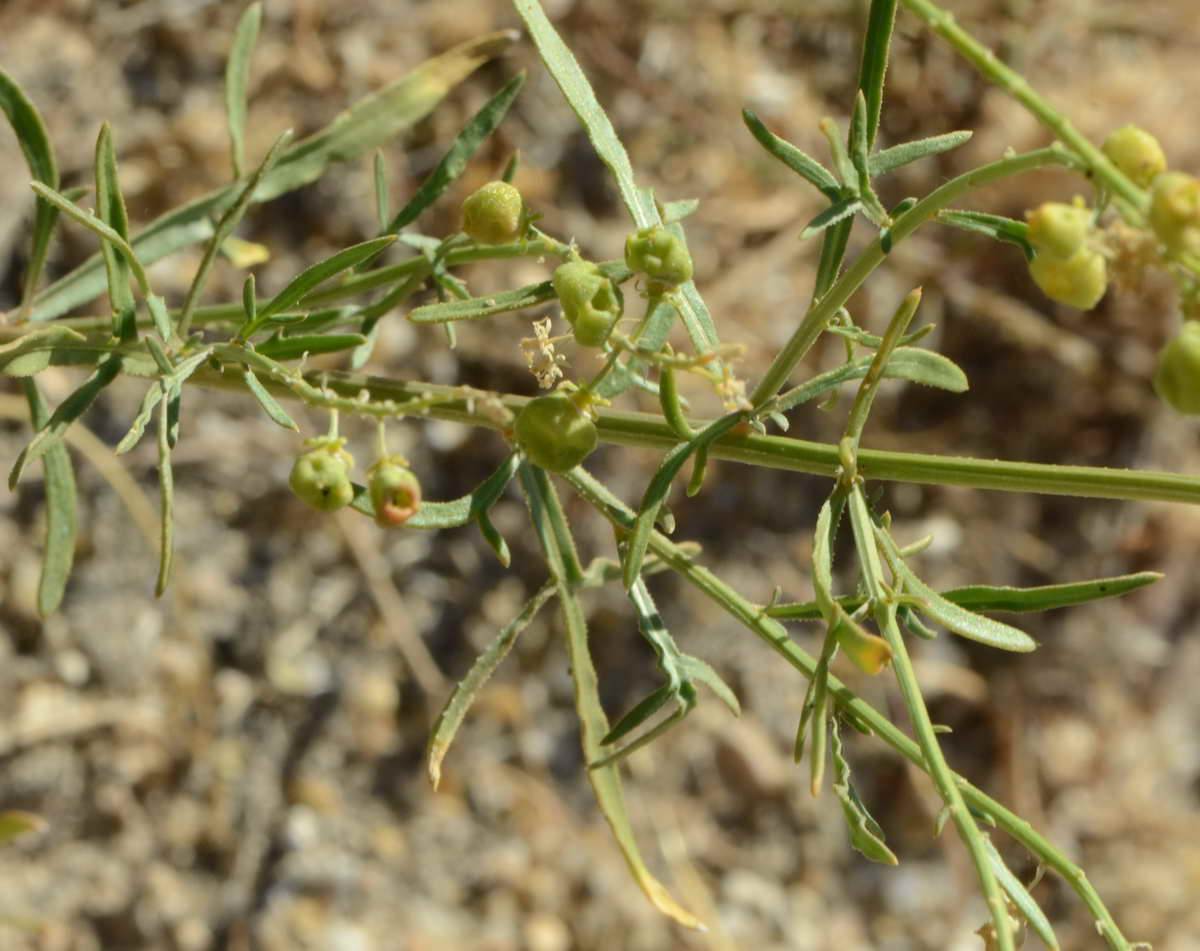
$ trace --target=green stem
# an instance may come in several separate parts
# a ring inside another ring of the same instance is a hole
[[[1003,89],[1020,103],[1062,142],[1084,161],[1088,169],[1105,188],[1124,202],[1140,218],[1144,218],[1150,201],[1145,192],[1136,186],[1056,108],[1041,96],[1022,75],[1001,62],[994,52],[979,42],[956,23],[952,14],[929,0],[901,0],[904,6],[949,43],[987,79]]]
[[[902,636],[896,622],[897,601],[894,594],[884,588],[878,550],[871,517],[859,482],[848,493],[851,522],[860,559],[864,584],[872,605],[872,611],[877,625],[892,652],[892,668],[900,687],[926,768],[950,814],[973,863],[995,929],[998,951],[1014,951],[1012,929],[1004,897],[999,887],[984,840],[963,799],[938,741]]]
[[[1172,473],[970,458],[860,448],[857,453],[858,473],[867,479],[1121,500],[1143,500],[1200,504],[1200,478]],[[300,393],[297,385],[272,379],[263,383],[275,393],[301,398],[313,405],[332,406],[364,416],[404,415],[406,403],[435,418],[501,430],[510,423],[492,409],[500,405],[514,415],[529,401],[529,397],[465,391],[459,388],[334,371],[311,371],[301,378],[308,388]],[[710,457],[835,478],[841,464],[838,446],[786,437],[732,432],[711,443]],[[606,443],[668,451],[684,441],[658,414],[600,409],[596,421],[599,438]],[[52,352],[52,363],[63,365],[94,365],[113,351],[144,356],[139,345],[115,345],[98,337],[83,341],[56,342],[48,340],[44,348]],[[212,387],[245,389],[241,376],[202,368],[189,381]],[[217,346],[215,353],[221,359],[259,366],[252,351],[230,344]],[[159,375],[151,366],[141,371],[135,361],[125,361],[124,373],[150,377]],[[19,328],[0,326],[0,344],[25,336]],[[694,428],[704,429],[708,422],[695,421]],[[396,407],[374,405],[390,401]]]
[[[650,537],[650,549],[659,559],[770,646],[810,681],[816,675],[817,659],[794,643],[784,625],[765,614],[760,606],[750,602],[706,568],[695,563],[694,556],[656,531]],[[954,784],[970,807],[986,814],[1047,867],[1059,873],[1086,905],[1114,951],[1130,951],[1130,946],[1082,869],[1037,831],[1028,822],[961,777],[951,773]],[[929,772],[921,746],[830,673],[827,688],[840,709],[855,722],[864,725],[881,740],[921,770]],[[566,480],[620,530],[631,531],[635,513],[580,467],[565,475]]]
[[[833,317],[887,255],[877,237],[820,299],[814,303],[793,335],[779,352],[751,397],[754,407],[759,410],[784,386],[795,368]],[[1052,146],[1003,159],[967,172],[939,187],[894,221],[890,231],[892,247],[968,191],[1046,165],[1072,165],[1078,161],[1060,145]]]

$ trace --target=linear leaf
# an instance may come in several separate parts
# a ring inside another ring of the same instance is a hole
[[[38,110],[13,78],[0,68],[0,107],[5,113],[25,158],[31,177],[56,190],[59,185],[59,177],[55,155],[44,124]],[[56,206],[39,197],[36,202],[35,216],[32,234],[30,256],[22,292],[22,310],[23,316],[31,304],[43,268],[58,213]]]
[[[130,451],[141,438],[154,410],[168,389],[182,385],[208,358],[212,352],[212,347],[206,347],[200,351],[183,358],[173,367],[168,367],[161,378],[148,388],[144,396],[139,410],[126,434],[118,444],[114,453],[120,455]],[[148,349],[153,347],[153,338],[147,337]]]
[[[1007,866],[989,836],[984,835],[983,840],[990,863],[999,883],[1013,903],[1046,946],[1053,951],[1057,951],[1060,947],[1052,927],[1042,910],[1026,888]]]
[[[869,160],[869,169],[871,177],[877,177],[916,160],[951,150],[967,142],[972,136],[974,132],[964,130],[951,132],[903,143],[873,154]]]
[[[227,245],[253,199],[257,187],[274,166],[292,136],[291,130],[286,130],[277,137],[259,165],[238,192],[234,201],[222,214],[214,227],[213,234],[208,240],[204,254],[194,276],[178,318],[178,336],[185,338],[189,334],[192,318],[217,253]]]
[[[98,218],[110,226],[127,243],[129,235],[128,215],[118,179],[113,141],[109,125],[106,121],[101,127],[95,150],[96,211]],[[104,259],[113,321],[113,335],[120,340],[127,341],[137,336],[135,304],[131,281],[130,264],[114,245],[104,241],[100,248]]]
[[[275,360],[284,360],[297,359],[307,354],[314,355],[337,352],[355,348],[366,342],[366,337],[360,334],[316,334],[278,337],[270,339],[256,346],[256,350],[262,355]]]
[[[306,295],[331,278],[363,261],[372,257],[395,241],[395,235],[385,235],[345,248],[326,259],[305,269],[264,306],[258,309],[255,324],[250,325],[240,333],[243,338],[247,337],[274,314],[288,309],[295,305]]]
[[[321,131],[289,147],[254,195],[254,202],[265,201],[312,182],[333,162],[352,160],[376,148],[428,115],[449,91],[483,63],[504,51],[516,40],[516,31],[500,31],[458,46],[424,63],[396,82],[362,99]],[[148,265],[181,248],[209,238],[213,232],[212,220],[232,204],[242,186],[235,184],[214,191],[160,217],[135,237],[132,243],[142,261]],[[36,296],[33,320],[47,320],[95,297],[103,287],[100,259],[97,255]]]
[[[742,113],[743,121],[754,137],[768,152],[821,191],[832,201],[837,201],[841,194],[841,188],[836,178],[815,159],[782,138],[769,131],[753,111],[743,108]]]
[[[238,20],[225,71],[225,102],[234,178],[239,180],[242,176],[245,160],[244,132],[247,112],[247,91],[251,58],[260,28],[262,8],[258,1],[249,5]]]
[[[115,379],[121,370],[123,358],[121,354],[111,354],[100,363],[86,381],[64,400],[18,456],[9,475],[9,488],[14,490],[26,465],[36,460],[58,443],[66,429],[87,409],[102,390]]]
[[[651,535],[674,478],[691,455],[721,436],[746,418],[742,413],[733,413],[712,422],[686,443],[682,443],[666,454],[658,469],[645,490],[633,531],[628,541],[623,560],[623,583],[629,590],[638,579]]]
[[[71,458],[65,446],[60,442],[48,450],[43,457],[43,463],[46,505],[46,529],[43,560],[38,592],[38,611],[43,618],[56,611],[61,603],[73,564],[77,526],[76,509],[76,486]],[[35,381],[26,378],[22,383],[30,408],[31,421],[35,429],[40,429],[49,420],[49,411]]]
[[[30,182],[31,187],[40,197],[44,198],[70,217],[90,230],[121,253],[137,280],[144,296],[150,293],[147,276],[132,247],[116,230],[95,215],[72,202],[63,195],[37,182]],[[41,319],[35,314],[32,319]]]
[[[50,366],[54,350],[67,344],[87,340],[83,334],[61,325],[53,325],[29,332],[8,344],[0,346],[0,373],[18,377],[33,376]]]
[[[650,191],[636,186],[628,155],[578,63],[545,14],[537,0],[514,0],[514,5],[528,27],[544,63],[580,121],[597,154],[612,173],[623,201],[639,230],[662,222]],[[701,352],[714,351],[719,343],[716,327],[692,281],[679,288],[677,303],[680,315],[694,347]],[[668,228],[683,241],[683,231],[677,223]],[[721,365],[715,360],[711,366],[718,373]]]
[[[849,765],[844,756],[839,731],[836,726],[832,732],[831,752],[835,770],[834,791],[838,798],[850,833],[852,846],[871,861],[894,866],[899,864],[899,860],[886,844],[882,829],[866,808],[850,781]]]
[[[876,526],[876,532],[896,580],[903,583],[905,592],[918,599],[917,609],[955,633],[996,648],[1019,652],[1028,652],[1037,648],[1037,643],[1026,633],[1014,627],[970,611],[944,598],[928,586],[906,565],[890,535]]]
[[[169,583],[173,558],[173,473],[170,456],[173,440],[170,434],[177,422],[172,422],[170,409],[172,400],[168,398],[161,402],[158,424],[158,463],[160,487],[160,509],[161,515],[159,571],[155,591],[157,596],[161,596]]]
[[[480,319],[539,305],[556,298],[552,282],[544,281],[517,289],[482,297],[475,297],[464,300],[455,300],[417,307],[409,313],[407,319],[413,323],[445,323],[463,320]]]
[[[598,680],[589,650],[587,626],[583,610],[570,579],[574,572],[571,564],[575,553],[562,551],[562,539],[571,540],[558,500],[545,476],[527,466],[522,466],[521,475],[536,530],[559,594],[580,726],[584,760],[591,765],[605,756],[601,741],[610,728],[600,701]],[[648,869],[638,847],[629,818],[617,766],[610,764],[587,769],[587,773],[599,804],[635,880],[656,908],[686,927],[702,930],[702,923],[678,903]]]
[[[278,402],[262,384],[249,366],[244,366],[243,371],[243,379],[249,389],[272,421],[286,429],[298,431],[297,425]]]
[[[828,228],[852,217],[856,212],[862,208],[862,201],[856,194],[840,199],[814,217],[800,233],[800,239],[804,240]]]
[[[662,209],[662,215],[663,223],[667,225],[681,221],[694,213],[699,208],[700,199],[682,199],[666,203]]]
[[[508,82],[468,121],[436,168],[426,179],[414,195],[385,228],[386,232],[395,233],[418,218],[422,212],[441,196],[462,173],[476,150],[497,128],[525,82],[526,74],[521,72]]]
[[[883,92],[896,10],[896,0],[872,0],[863,43],[859,81],[859,88],[864,97],[865,113],[865,146],[869,149],[874,143],[878,128],[883,96]]]
[[[1028,227],[1027,223],[1002,216],[973,211],[957,209],[946,209],[938,213],[938,221],[961,229],[984,235],[996,240],[1015,245],[1021,249],[1029,262],[1034,259],[1034,250],[1028,239]]]
[[[427,749],[427,766],[432,786],[436,790],[440,784],[442,762],[456,734],[479,691],[511,650],[517,638],[533,619],[544,604],[557,593],[556,583],[552,580],[542,586],[525,604],[517,616],[504,627],[486,649],[479,654],[464,678],[456,684],[440,713],[433,727]]]

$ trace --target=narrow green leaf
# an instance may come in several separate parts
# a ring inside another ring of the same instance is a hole
[[[898,347],[884,368],[884,377],[902,379],[955,392],[964,392],[969,388],[965,373],[952,361],[938,353],[920,348]],[[778,412],[786,412],[805,402],[818,398],[832,391],[845,382],[865,376],[872,362],[873,357],[865,357],[821,374],[782,394],[774,405]]]
[[[699,208],[700,199],[684,199],[666,203],[662,209],[663,224],[669,225],[683,220],[693,214]]]
[[[814,303],[824,296],[837,280],[845,254],[853,224],[853,216],[845,218],[824,232],[813,292]]]
[[[508,184],[512,183],[520,164],[520,151],[516,150],[506,164],[501,175],[501,180]]]
[[[348,247],[324,260],[307,268],[298,275],[266,305],[258,309],[256,322],[239,333],[244,340],[272,315],[295,306],[303,297],[334,276],[377,254],[396,240],[394,235],[386,235]]]
[[[960,587],[941,592],[942,597],[962,607],[973,610],[1001,611],[1018,613],[1050,610],[1122,595],[1160,580],[1164,575],[1153,570],[1096,579],[1086,581],[1022,588],[1002,586],[976,585]]]
[[[278,360],[298,359],[306,354],[313,355],[332,353],[355,348],[366,342],[366,338],[360,334],[319,334],[311,335],[284,336],[270,339],[256,346],[256,350],[261,354],[271,359]]]
[[[1035,255],[1034,249],[1028,239],[1028,227],[1027,223],[997,215],[958,209],[946,209],[938,213],[938,220],[946,224],[968,231],[984,235],[995,240],[1015,245],[1020,248],[1028,261],[1032,261]]]
[[[487,511],[479,511],[475,517],[479,529],[485,541],[496,555],[502,566],[506,568],[511,565],[511,553],[506,541],[491,521]]]
[[[800,233],[800,240],[805,240],[838,223],[851,218],[857,212],[862,208],[862,202],[856,194],[839,200],[813,218]]]
[[[817,161],[792,144],[770,132],[753,111],[743,108],[742,113],[743,121],[754,137],[768,152],[823,193],[832,201],[838,201],[841,195],[841,188],[835,177]]]
[[[173,473],[170,456],[171,446],[173,441],[170,437],[171,430],[178,423],[171,420],[169,409],[172,401],[169,397],[160,403],[160,411],[158,423],[158,464],[160,488],[160,507],[161,515],[159,571],[155,590],[156,596],[161,596],[169,583],[173,558]]]
[[[957,634],[1000,649],[1019,652],[1029,652],[1037,647],[1036,642],[1026,633],[1009,625],[967,610],[941,596],[917,577],[900,556],[898,548],[888,533],[877,527],[875,533],[881,544],[896,581],[903,584],[904,591],[918,599],[917,608],[927,616]]]
[[[600,741],[602,745],[611,745],[638,727],[657,712],[670,700],[675,696],[676,690],[675,685],[668,683],[654,691],[633,707],[604,736]]]
[[[548,480],[535,478],[540,470],[522,465],[521,474],[536,531],[559,594],[575,695],[576,710],[580,721],[582,748],[585,763],[597,763],[605,754],[600,740],[609,732],[608,721],[600,702],[598,680],[589,650],[587,626],[583,610],[570,579],[574,572],[569,563],[571,557],[563,553],[560,546],[563,537],[570,538],[561,509]],[[656,908],[686,927],[702,930],[702,923],[678,903],[648,869],[638,847],[629,818],[617,766],[610,764],[588,769],[588,775],[600,807],[635,880]],[[552,522],[564,523],[563,530],[556,530]]]
[[[993,870],[999,883],[1013,903],[1050,951],[1058,951],[1060,946],[1052,927],[1042,910],[1026,888],[1007,866],[989,836],[983,835],[983,841]]]
[[[140,440],[154,410],[167,391],[180,386],[208,359],[212,352],[212,347],[207,347],[195,353],[183,358],[173,367],[168,366],[160,380],[150,386],[145,393],[139,410],[126,434],[118,444],[114,452],[119,455],[130,451]],[[145,337],[148,347],[153,352],[153,338]]]
[[[75,204],[59,193],[38,182],[30,182],[31,188],[41,197],[45,199],[119,251],[129,266],[144,297],[150,293],[149,283],[146,274],[131,245],[117,232],[105,222],[91,213]],[[41,319],[35,314],[32,319]]]
[[[31,177],[56,190],[59,185],[59,176],[54,152],[41,116],[32,102],[12,77],[0,68],[0,107],[6,115],[27,163]],[[35,217],[31,239],[31,248],[22,293],[22,320],[27,317],[44,264],[59,211],[54,205],[39,197],[36,202]]]
[[[251,58],[257,39],[261,21],[261,3],[256,2],[249,5],[238,20],[225,71],[225,106],[230,140],[233,177],[238,180],[242,177],[245,160],[244,132],[247,112],[247,92]]]
[[[896,12],[896,0],[872,0],[867,26],[864,37],[860,70],[859,87],[864,96],[866,126],[865,144],[869,149],[874,143],[878,129],[891,40]]]
[[[173,329],[164,298],[155,294],[151,294],[145,299],[156,331],[164,342],[173,339]]]
[[[226,208],[215,226],[209,239],[203,256],[194,276],[178,318],[178,335],[185,338],[189,332],[193,315],[217,254],[232,237],[232,233],[240,222],[254,197],[256,189],[277,163],[293,134],[287,129],[277,137],[256,170],[240,188],[234,201]]]
[[[106,121],[101,127],[95,150],[95,172],[97,217],[108,225],[127,243],[129,235],[128,215],[118,179],[113,141],[109,125]],[[106,242],[101,244],[101,252],[104,259],[113,319],[113,336],[124,342],[137,336],[135,304],[130,278],[130,264],[114,246]]]
[[[266,201],[316,180],[332,162],[352,160],[373,150],[428,115],[453,87],[486,61],[506,50],[517,38],[516,31],[501,31],[463,44],[429,60],[393,84],[362,99],[318,133],[289,147],[252,197],[254,201]],[[148,265],[179,249],[212,237],[214,219],[234,203],[242,186],[238,183],[218,189],[160,217],[132,240],[140,259]],[[97,255],[36,296],[33,320],[47,320],[95,297],[103,288],[100,259]]]
[[[377,217],[381,233],[387,230],[390,217],[390,189],[387,164],[382,149],[375,151],[373,158],[373,176]]]
[[[857,173],[851,160],[842,136],[838,123],[830,117],[824,117],[818,124],[830,150],[834,170],[843,187],[842,195],[854,190],[857,177]]]
[[[597,154],[612,173],[623,201],[639,229],[662,223],[650,192],[636,185],[627,152],[617,136],[611,122],[600,105],[583,71],[546,16],[537,0],[514,0],[515,7],[526,23],[543,61],[584,128]],[[699,352],[713,352],[720,342],[716,327],[693,282],[689,281],[678,290],[676,305],[694,347]],[[668,228],[682,240],[684,235],[677,223]],[[714,361],[712,368],[719,371],[720,365]]]
[[[555,293],[551,281],[544,281],[517,289],[483,297],[474,297],[463,300],[455,300],[422,306],[414,309],[406,316],[410,322],[419,324],[442,323],[486,318],[499,314],[511,312],[539,305],[555,299]]]
[[[857,93],[848,134],[848,155],[856,173],[856,187],[858,192],[864,199],[871,191],[869,164],[869,155],[867,107],[864,91],[860,89]]]
[[[974,133],[970,131],[955,131],[918,140],[902,143],[871,155],[869,161],[869,172],[872,177],[877,177],[917,160],[945,152],[958,147],[968,141]],[[893,216],[898,217],[901,212],[897,211]]]
[[[64,400],[18,456],[9,475],[9,488],[14,490],[26,465],[35,461],[60,441],[63,433],[91,404],[103,389],[116,378],[121,369],[123,358],[120,354],[111,354],[100,363],[86,381]]]
[[[552,580],[542,586],[522,608],[516,617],[505,626],[483,652],[479,654],[464,678],[456,684],[433,726],[427,750],[428,771],[433,788],[438,789],[441,776],[441,765],[458,730],[480,690],[511,650],[518,637],[531,622],[545,603],[557,593],[556,583]]]
[[[525,82],[526,74],[521,72],[508,82],[468,121],[438,165],[408,202],[384,229],[390,233],[395,233],[418,218],[420,214],[442,195],[463,172],[477,149],[497,128]]]
[[[78,332],[62,325],[54,325],[29,332],[8,344],[0,346],[0,373],[21,378],[34,375],[49,367],[55,349],[71,343],[84,341],[86,337]]]
[[[250,273],[246,277],[243,284],[242,299],[245,318],[244,323],[252,324],[256,322],[257,314],[256,280],[254,274]],[[276,321],[284,315],[276,314],[274,318]]]
[[[38,592],[38,611],[43,618],[51,614],[60,606],[73,564],[76,538],[76,486],[71,459],[65,446],[60,442],[48,449],[43,458],[46,505],[46,529],[43,560]],[[31,422],[36,430],[44,426],[49,418],[49,411],[34,379],[24,379],[22,383],[30,409]]]
[[[249,366],[244,366],[243,371],[243,379],[249,389],[271,420],[284,428],[299,432],[299,428],[278,402],[262,384]]]
[[[707,445],[746,419],[743,413],[732,413],[713,422],[687,442],[677,446],[668,453],[645,490],[633,531],[628,541],[623,560],[623,584],[630,590],[638,578],[654,526],[675,477],[689,457],[700,448]]]
[[[732,689],[707,662],[692,655],[683,654],[679,661],[683,670],[689,679],[694,679],[706,685],[735,716],[740,716],[741,712],[740,702]]]
[[[852,846],[871,861],[894,866],[899,864],[899,860],[886,844],[882,829],[866,808],[850,781],[849,765],[844,756],[839,731],[836,727],[831,731],[831,747],[835,773],[834,791],[838,798],[850,833]]]

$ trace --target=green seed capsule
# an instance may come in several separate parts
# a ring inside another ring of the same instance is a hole
[[[627,238],[625,249],[625,262],[631,270],[644,274],[652,281],[674,286],[686,283],[693,276],[693,263],[685,245],[680,238],[659,224],[639,231]]]
[[[1181,172],[1167,172],[1158,176],[1153,185],[1149,218],[1152,229],[1161,242],[1172,252],[1188,252],[1200,255],[1200,180]]]
[[[1107,282],[1107,268],[1104,256],[1097,251],[1084,247],[1070,257],[1062,258],[1049,253],[1039,252],[1029,267],[1031,275],[1042,291],[1053,300],[1085,311],[1093,308],[1104,294]]]
[[[622,313],[623,303],[619,288],[607,277],[595,263],[581,260],[573,260],[559,266],[553,274],[552,282],[566,318],[573,329],[575,339],[581,346],[598,347],[603,345]]]
[[[598,441],[596,427],[587,415],[567,393],[560,391],[533,399],[517,414],[513,429],[516,444],[532,463],[552,472],[566,472],[576,467],[596,448]]]
[[[523,221],[523,201],[519,190],[510,184],[502,181],[492,181],[481,187],[465,199],[462,206],[463,218],[463,231],[476,242],[490,245],[508,243],[516,240],[521,236]]]
[[[291,472],[289,483],[295,494],[308,504],[321,511],[331,512],[344,507],[352,501],[354,492],[349,475],[353,462],[353,457],[341,447],[341,440],[323,443],[317,442],[315,447],[303,453],[296,459]]]
[[[1161,398],[1181,414],[1200,415],[1200,322],[1186,321],[1179,334],[1164,347],[1159,356],[1158,366],[1153,379],[1154,388]]]
[[[384,527],[402,525],[419,510],[422,499],[421,486],[416,476],[408,467],[407,460],[398,455],[388,455],[377,461],[370,469],[368,490],[374,508],[376,523]]]
[[[1157,139],[1147,131],[1129,123],[1110,134],[1103,144],[1102,151],[1118,169],[1140,187],[1148,187],[1166,168],[1166,157]]]
[[[1093,213],[1081,204],[1069,204],[1054,202],[1045,202],[1033,211],[1025,213],[1028,223],[1028,240],[1039,253],[1046,253],[1061,258],[1068,258],[1083,248],[1093,227]]]

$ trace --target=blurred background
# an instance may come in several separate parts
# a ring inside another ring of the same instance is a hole
[[[111,475],[103,446],[77,446],[81,545],[63,611],[43,621],[35,611],[43,514],[40,470],[0,498],[0,807],[35,811],[49,827],[0,850],[0,948],[64,951],[268,949],[538,951],[578,949],[972,949],[986,914],[955,836],[929,833],[939,806],[930,784],[869,737],[847,741],[856,784],[902,864],[883,869],[853,852],[833,793],[813,799],[789,755],[805,682],[770,651],[686,587],[660,575],[651,587],[682,649],[708,659],[739,693],[745,714],[736,721],[708,695],[682,728],[629,762],[627,790],[643,849],[670,889],[711,926],[703,936],[672,927],[638,893],[595,805],[581,764],[567,662],[552,609],[524,633],[460,732],[435,795],[423,765],[428,730],[453,683],[544,577],[517,495],[506,496],[493,515],[514,549],[507,572],[472,531],[382,533],[362,517],[310,512],[286,488],[299,439],[270,424],[246,398],[189,389],[175,462],[178,561],[170,592],[153,599],[157,505],[153,446],[145,442]],[[1005,656],[947,636],[916,645],[919,672],[953,766],[1027,818],[1084,867],[1129,937],[1168,951],[1200,947],[1200,646],[1194,578],[1200,516],[1194,508],[879,485],[901,538],[936,537],[918,564],[931,584],[1039,584],[1151,568],[1168,577],[1123,601],[1030,618],[1037,654]],[[740,123],[743,105],[814,156],[827,156],[816,123],[849,115],[866,3],[841,0],[547,0],[545,5],[592,80],[640,175],[661,200],[701,199],[687,227],[699,284],[725,339],[747,345],[739,373],[752,382],[803,314],[817,248],[796,235],[825,200],[764,154]],[[900,246],[851,306],[859,323],[877,329],[912,286],[925,287],[920,319],[938,325],[930,341],[967,370],[972,390],[961,397],[909,386],[885,388],[864,445],[1003,458],[1200,472],[1196,426],[1157,403],[1149,384],[1156,352],[1179,321],[1165,284],[1112,290],[1090,314],[1054,306],[1037,292],[1017,251],[930,226]],[[0,10],[0,61],[43,111],[67,186],[87,183],[100,121],[112,122],[130,218],[137,226],[230,177],[222,98],[223,65],[241,2],[10,0]],[[950,0],[953,13],[1096,138],[1131,120],[1159,136],[1174,168],[1200,169],[1200,142],[1192,126],[1200,22],[1191,3]],[[311,134],[353,101],[452,45],[519,22],[501,0],[269,0],[252,69],[249,150],[258,157],[284,127]],[[530,80],[500,131],[419,226],[433,236],[458,230],[458,203],[521,150],[518,185],[547,228],[598,260],[619,256],[629,224],[606,174],[526,40],[478,72],[386,154],[397,208],[433,167],[464,122],[518,69]],[[827,484],[816,478],[720,463],[700,496],[674,502],[678,538],[702,542],[705,562],[751,599],[808,598],[811,529]],[[888,206],[1003,153],[1047,144],[1048,134],[901,11],[881,126],[882,145],[967,127],[977,133],[965,147],[882,180]],[[239,233],[274,252],[255,273],[268,294],[309,263],[376,232],[370,161],[337,166],[317,184],[251,211]],[[462,328],[457,350],[396,314],[386,320],[371,372],[533,394],[518,344],[535,312]],[[506,452],[499,436],[436,422],[390,426],[392,448],[408,453],[430,498],[455,498],[474,487]],[[652,655],[618,591],[590,594],[594,660],[614,719],[659,683]],[[0,312],[17,303],[32,205],[17,143],[0,131]],[[1081,179],[1046,172],[975,195],[971,207],[1008,215],[1087,191]],[[1067,950],[1100,947],[1092,922],[1069,888],[1052,875],[1035,890]],[[653,453],[611,448],[594,457],[594,470],[627,500],[637,500],[657,461]],[[123,380],[84,419],[101,444],[114,446],[134,415],[145,384]],[[545,279],[545,262],[481,265],[466,275],[479,293]],[[0,456],[6,467],[28,437],[11,380],[0,380]],[[846,404],[793,413],[792,434],[826,441],[842,431]],[[178,302],[200,257],[193,248],[152,268],[156,289]],[[96,250],[90,234],[66,224],[52,253],[54,275]],[[612,553],[609,529],[569,502],[585,557]],[[892,683],[838,670],[875,705],[904,717]],[[219,261],[207,300],[235,300],[243,275]],[[40,377],[53,402],[70,393],[79,376],[59,368]],[[808,357],[810,371],[835,365],[842,351],[829,340]],[[348,424],[360,461],[371,459],[371,427]],[[1016,872],[1028,880],[1032,863],[997,837]],[[591,357],[565,345],[573,374],[589,373]],[[718,410],[710,394],[691,391],[700,416]],[[324,430],[323,417],[296,415],[307,435]],[[797,626],[798,643],[814,650],[819,630]]]

